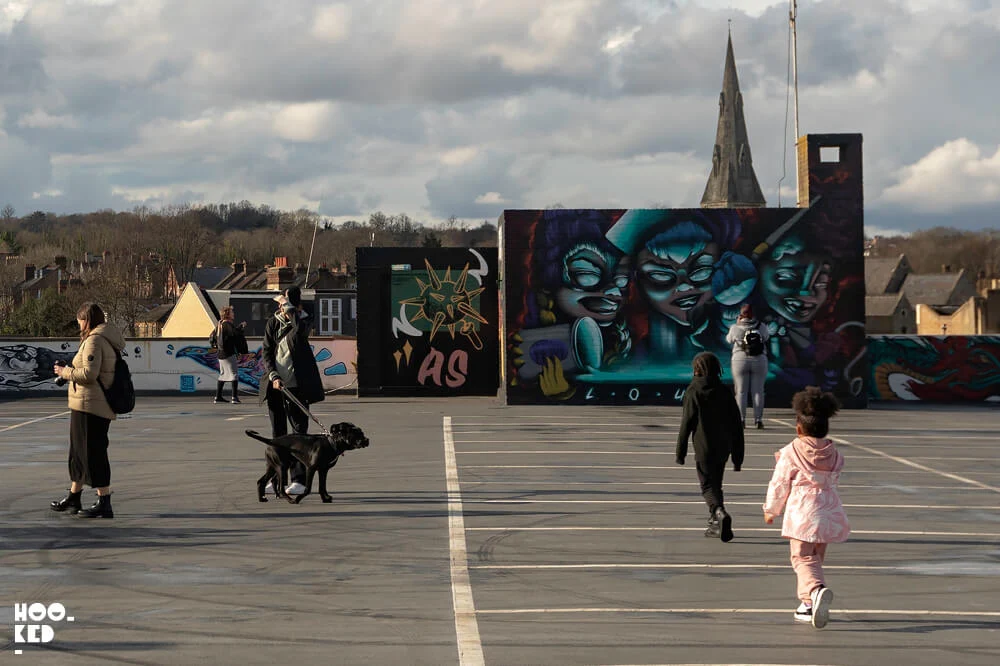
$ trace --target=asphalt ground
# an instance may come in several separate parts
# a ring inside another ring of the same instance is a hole
[[[263,449],[242,430],[270,431],[266,415],[252,398],[239,405],[213,405],[210,397],[142,398],[135,414],[111,424],[114,520],[88,520],[52,513],[47,504],[65,491],[68,421],[64,399],[35,399],[0,403],[0,618],[2,663],[45,664],[460,664],[998,664],[1000,653],[1000,408],[918,406],[842,412],[832,430],[847,458],[840,489],[853,529],[850,542],[829,546],[826,581],[836,595],[830,623],[823,631],[792,622],[796,582],[778,526],[763,525],[760,509],[776,451],[794,436],[791,410],[768,410],[763,431],[750,430],[743,472],[726,472],[725,490],[737,537],[729,544],[703,537],[706,515],[692,465],[675,466],[673,451],[680,409],[506,407],[487,399],[391,400],[330,399],[313,410],[323,424],[350,420],[366,430],[372,447],[346,454],[329,476],[334,503],[324,505],[315,493],[298,505],[256,502],[255,481],[263,472]],[[61,604],[75,621],[51,622],[52,640],[42,645],[14,643],[15,603]]]

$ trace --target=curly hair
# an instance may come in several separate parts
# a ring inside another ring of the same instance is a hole
[[[710,352],[701,352],[695,356],[692,362],[693,374],[697,377],[704,377],[716,379],[721,379],[722,373],[722,366],[717,356]]]
[[[804,434],[814,437],[825,437],[829,430],[829,420],[838,413],[842,405],[833,393],[822,391],[819,387],[809,386],[793,396],[792,406],[797,416],[797,422]]]

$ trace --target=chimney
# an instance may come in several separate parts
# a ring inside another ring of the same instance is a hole
[[[35,278],[35,272],[36,268],[34,264],[26,264],[24,268],[24,281],[28,281]]]
[[[942,272],[945,273],[950,273],[951,271],[951,265],[945,264],[943,265],[942,266]]]
[[[266,273],[266,289],[269,291],[281,291],[293,285],[295,281],[295,273],[292,269],[288,267],[288,261],[287,257],[275,257],[274,266],[268,267]]]
[[[294,272],[297,274],[304,274],[306,269],[305,265],[300,262],[297,262],[294,267]]]
[[[241,274],[246,273],[246,260],[240,261],[234,261],[231,265],[234,274]]]
[[[66,270],[67,266],[67,256],[58,255],[54,257],[54,262],[57,267],[62,270]]]

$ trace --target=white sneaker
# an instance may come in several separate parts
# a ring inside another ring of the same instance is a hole
[[[271,494],[276,494],[275,488],[273,482],[269,481],[264,489],[264,495]]]
[[[285,492],[289,495],[301,495],[305,494],[306,490],[305,486],[299,482],[295,482],[286,487]]]
[[[821,587],[813,591],[811,595],[813,601],[812,624],[816,628],[823,628],[827,623],[829,618],[830,606],[833,600],[833,593],[829,588]]]
[[[812,606],[808,605],[803,601],[796,610],[794,614],[794,619],[796,622],[811,623],[813,618],[813,611]]]

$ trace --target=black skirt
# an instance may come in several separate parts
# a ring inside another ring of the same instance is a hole
[[[88,413],[72,410],[70,422],[70,444],[68,464],[70,480],[95,488],[102,488],[110,485],[111,473],[108,451],[108,434],[111,420]]]

